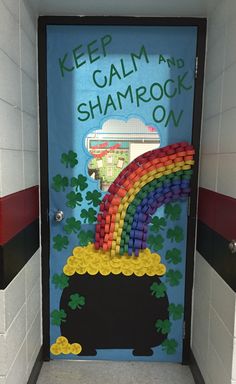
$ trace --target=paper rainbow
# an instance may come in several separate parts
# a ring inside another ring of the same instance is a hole
[[[133,160],[119,175],[110,186],[107,193],[104,197],[100,206],[100,211],[97,216],[97,221],[94,245],[96,250],[110,251],[111,256],[127,254],[130,255],[134,254],[138,256],[140,250],[147,247],[147,237],[148,225],[157,209],[164,204],[177,200],[186,199],[190,192],[190,182],[194,163],[193,156],[195,153],[193,146],[185,142],[181,142],[175,144],[149,151]]]

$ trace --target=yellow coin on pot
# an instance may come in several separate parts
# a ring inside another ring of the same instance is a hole
[[[56,344],[52,344],[50,348],[50,352],[54,355],[58,355],[61,354],[62,350],[60,345]]]
[[[72,344],[71,345],[70,350],[72,354],[77,355],[81,353],[82,349],[81,345],[78,343],[74,343]]]

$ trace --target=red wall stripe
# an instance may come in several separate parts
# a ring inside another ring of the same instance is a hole
[[[228,240],[236,239],[236,199],[218,193],[204,188],[199,188],[198,218],[204,223],[214,230],[223,237]]]
[[[33,187],[29,188],[4,197],[0,198],[0,245],[4,245],[12,238],[39,217],[39,189],[38,185]]]

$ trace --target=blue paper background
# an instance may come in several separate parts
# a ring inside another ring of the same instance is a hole
[[[150,125],[156,128],[161,138],[161,146],[181,141],[191,141],[192,133],[192,121],[194,86],[194,74],[196,47],[196,36],[197,32],[195,27],[161,27],[75,26],[47,26],[47,75],[48,97],[48,129],[49,151],[49,185],[56,174],[64,174],[70,177],[77,176],[81,173],[87,176],[87,166],[91,157],[85,146],[85,138],[88,133],[101,128],[103,123],[109,119],[118,119],[126,121],[132,117],[142,120],[146,125]],[[157,82],[163,83],[169,78],[174,79],[188,71],[185,83],[193,88],[171,99],[164,97],[159,101],[153,100],[147,103],[143,103],[137,108],[135,104],[127,102],[122,110],[112,111],[105,116],[99,116],[95,119],[90,119],[84,122],[78,120],[77,106],[81,103],[86,103],[90,100],[95,101],[98,94],[102,100],[106,100],[108,94],[115,95],[117,91],[124,92],[130,84],[133,90],[141,86],[150,87],[152,83]],[[155,348],[153,356],[149,357],[134,357],[130,350],[99,350],[96,359],[167,361],[182,361],[182,321],[174,321],[170,336],[176,338],[179,343],[176,355],[165,355],[160,347]],[[95,70],[100,69],[104,75],[109,76],[109,69],[111,64],[115,64],[120,73],[120,59],[122,58],[127,66],[127,72],[131,66],[130,52],[138,54],[142,45],[144,45],[149,59],[148,65],[144,60],[137,60],[138,71],[122,80],[114,78],[111,86],[103,88],[96,87],[92,80],[92,75]],[[65,196],[50,189],[50,207],[51,239],[60,232],[62,227],[54,222],[54,212],[58,209],[64,209],[66,217],[72,216],[79,217],[81,209],[89,207],[85,201],[81,207],[72,210],[66,206]],[[84,57],[86,64],[62,77],[59,68],[58,59],[68,53],[67,66],[74,65],[70,59],[72,50],[80,44],[84,45],[81,50],[85,52]],[[162,105],[167,111],[171,109],[178,111],[184,110],[180,125],[176,128],[172,123],[166,128],[164,123],[157,124],[152,117],[153,109],[158,105]],[[53,249],[51,240],[51,276],[55,273],[61,273],[63,267],[74,246],[78,245],[78,239],[72,235],[69,250],[64,250],[59,254]],[[75,168],[66,170],[60,162],[61,153],[73,150],[79,154],[79,163]],[[184,278],[178,287],[168,288],[169,302],[184,303]],[[86,51],[86,45],[96,38],[98,43],[100,59],[90,65]],[[184,60],[184,68],[170,67],[165,63],[159,64],[159,54],[166,57]],[[51,309],[59,308],[60,292],[51,283],[50,288],[50,295]],[[104,35],[112,35],[112,42],[107,48],[107,56],[103,57],[99,41]],[[182,212],[178,225],[186,229],[187,206],[186,202],[181,202]],[[178,268],[185,272],[185,260],[186,238],[177,246],[182,250],[183,262]],[[51,325],[51,344],[59,335],[59,328]],[[163,260],[167,249],[173,246],[167,238],[164,248],[160,253]],[[89,188],[93,190],[98,188],[97,182],[89,178]],[[159,215],[164,212],[160,209]],[[68,358],[75,359],[72,355]]]

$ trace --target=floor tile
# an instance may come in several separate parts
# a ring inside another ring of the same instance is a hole
[[[189,367],[178,364],[164,363],[123,362],[96,362],[82,361],[78,362],[72,361],[55,361],[48,363],[44,363],[37,384],[72,384],[76,383],[85,384],[152,384],[194,384],[194,382]]]

